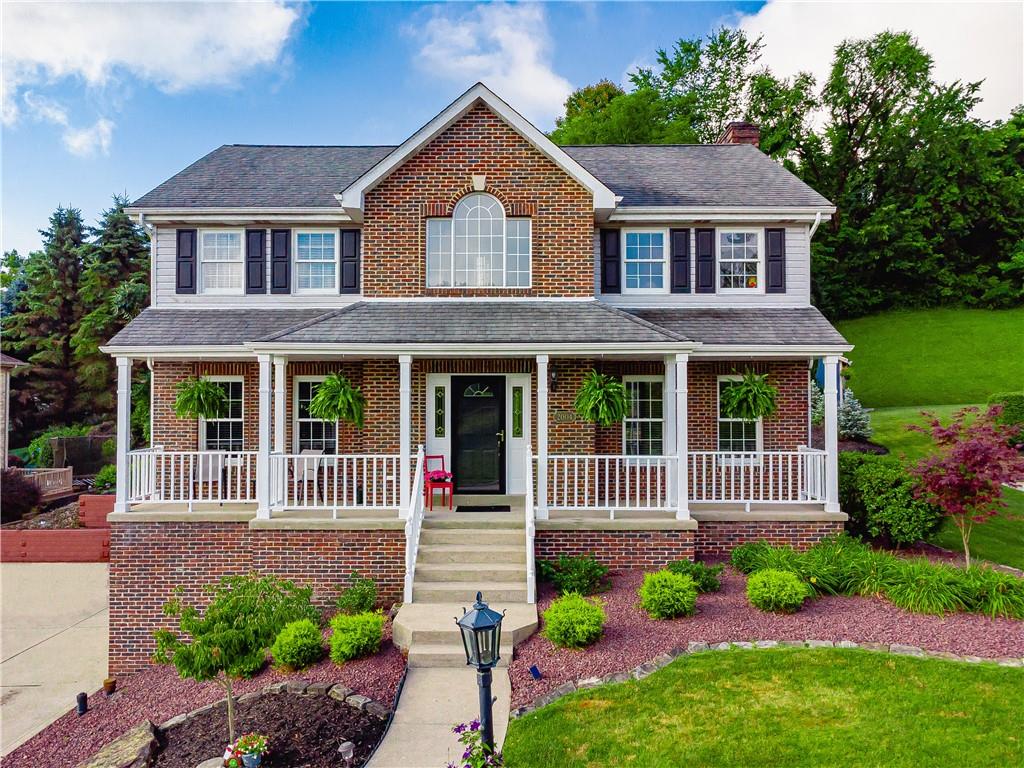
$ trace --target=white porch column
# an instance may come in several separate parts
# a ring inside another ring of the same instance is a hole
[[[838,384],[839,356],[825,356],[824,364],[824,437],[826,456],[826,493],[825,512],[840,512],[838,496]]]
[[[117,374],[117,414],[116,437],[116,486],[114,512],[127,512],[128,484],[128,457],[131,441],[130,429],[132,359],[119,356],[116,360]]]
[[[537,519],[548,520],[547,481],[548,429],[548,372],[549,356],[545,354],[536,355],[537,393],[537,467],[536,490]]]
[[[663,447],[662,454],[666,456],[676,456],[676,383],[675,358],[673,354],[664,357],[663,406]],[[678,470],[677,462],[670,462],[667,468],[666,498],[667,504],[675,504],[675,493]]]
[[[676,518],[681,520],[690,519],[688,500],[688,359],[688,354],[675,354],[675,447],[677,459],[678,473],[676,491],[677,495]]]
[[[258,413],[258,446],[256,484],[257,506],[257,518],[270,519],[270,464],[272,411],[271,407],[272,385],[272,359],[270,354],[261,354],[257,356],[259,367]]]
[[[283,356],[273,356],[274,376],[274,391],[273,396],[274,418],[274,431],[273,452],[278,453],[287,453],[286,440],[287,373],[288,359]]]
[[[406,517],[410,502],[411,482],[410,467],[412,426],[411,421],[411,369],[412,357],[408,355],[399,355],[400,377],[399,387],[400,407],[400,424],[399,445],[400,459],[399,463],[400,481],[400,517]]]

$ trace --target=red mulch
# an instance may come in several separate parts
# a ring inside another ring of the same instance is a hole
[[[179,678],[172,667],[154,666],[144,671],[118,679],[117,693],[108,698],[100,690],[89,697],[89,712],[80,717],[70,711],[3,759],[3,768],[73,768],[111,741],[146,719],[158,725],[176,715],[191,711],[223,698],[223,689],[215,682],[197,683]],[[253,679],[237,682],[233,689],[237,695],[260,689],[269,684],[293,678],[314,682],[336,682],[389,706],[393,705],[399,682],[405,668],[405,660],[401,651],[391,643],[391,624],[387,622],[381,651],[374,656],[349,662],[339,667],[326,657],[316,665],[293,675],[282,674],[268,667]]]
[[[827,596],[808,601],[801,611],[793,615],[765,614],[746,603],[745,577],[728,568],[722,576],[722,591],[698,596],[696,616],[666,621],[653,621],[639,608],[637,592],[644,573],[635,570],[613,575],[611,591],[601,594],[607,616],[603,638],[583,652],[556,648],[539,633],[517,647],[509,669],[513,690],[513,707],[520,706],[564,682],[629,670],[690,641],[709,642],[810,639],[916,645],[927,650],[988,658],[1024,657],[1024,622],[1007,619],[994,619],[972,614],[958,614],[942,617],[905,612],[880,598],[840,597]],[[555,596],[549,585],[542,587],[537,609],[544,611]],[[536,663],[544,678],[535,682],[528,671]]]

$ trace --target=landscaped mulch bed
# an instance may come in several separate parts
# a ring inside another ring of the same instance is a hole
[[[583,651],[558,649],[538,633],[517,647],[509,671],[513,689],[512,706],[519,707],[565,682],[626,671],[691,641],[720,642],[766,640],[849,640],[859,643],[897,643],[917,646],[929,651],[979,656],[983,658],[1024,657],[1024,622],[962,613],[943,617],[905,612],[880,598],[842,597],[827,596],[808,601],[800,612],[792,615],[765,614],[746,603],[745,577],[729,568],[722,575],[722,591],[698,596],[696,616],[666,621],[653,621],[640,609],[637,593],[644,573],[633,571],[612,575],[612,590],[600,595],[608,618],[601,641]],[[538,599],[538,611],[546,609],[555,595],[549,585],[543,585]],[[538,681],[531,678],[529,666],[537,665],[544,677]]]
[[[79,505],[77,500],[47,511],[3,525],[4,529],[34,530],[39,529],[43,530],[50,529],[73,529],[82,527],[79,520]]]
[[[380,740],[387,722],[327,696],[309,696],[281,693],[262,696],[239,704],[236,714],[237,734],[256,731],[269,736],[270,753],[263,763],[268,768],[337,768],[340,762],[337,750],[344,741],[351,741],[355,746],[355,766],[362,765]],[[226,707],[218,707],[170,730],[162,739],[162,747],[155,764],[159,768],[194,768],[204,760],[221,755],[227,740]]]
[[[73,768],[107,744],[144,720],[159,724],[177,715],[194,710],[223,698],[223,689],[215,682],[197,683],[179,678],[172,667],[154,666],[144,671],[118,680],[118,691],[109,698],[100,691],[89,696],[89,712],[80,717],[72,710],[3,759],[3,768]],[[240,681],[234,686],[237,695],[260,690],[269,684],[290,679],[301,679],[310,682],[341,683],[358,693],[393,707],[398,685],[405,668],[405,660],[400,650],[391,643],[391,623],[387,622],[382,650],[374,656],[349,662],[339,667],[327,658],[296,675],[285,675],[268,667],[252,680]]]

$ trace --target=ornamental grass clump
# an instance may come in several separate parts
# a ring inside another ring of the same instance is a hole
[[[331,660],[340,665],[348,661],[376,653],[380,647],[383,635],[384,616],[382,611],[375,611],[351,615],[339,613],[331,619],[330,656]]]
[[[971,603],[971,591],[965,571],[951,566],[932,563],[923,557],[907,560],[900,560],[891,582],[885,587],[885,597],[896,606],[912,612],[940,615],[966,610]]]
[[[852,594],[850,574],[855,568],[856,562],[868,558],[871,550],[861,542],[844,535],[828,538],[816,544],[799,556],[797,567],[801,576],[816,593],[823,594],[839,595]]]
[[[602,636],[606,615],[600,602],[595,598],[589,599],[577,593],[570,593],[555,599],[543,614],[544,625],[543,635],[557,646],[568,648],[583,648],[597,641]]]
[[[314,664],[322,658],[324,652],[323,639],[319,625],[308,619],[300,619],[285,626],[278,635],[271,648],[271,654],[275,664],[286,671],[298,671]]]
[[[799,610],[809,595],[809,589],[794,572],[774,569],[764,569],[756,572],[748,579],[746,593],[748,599],[753,606],[763,611],[790,614]]]
[[[997,618],[1024,619],[1024,579],[1009,573],[988,567],[973,566],[964,571],[964,578],[968,591],[969,609],[974,612]]]
[[[639,592],[641,607],[652,619],[669,619],[694,615],[697,595],[697,588],[691,576],[678,574],[667,569],[653,573],[646,574]]]
[[[689,576],[693,581],[699,593],[718,592],[721,588],[719,577],[724,569],[724,565],[720,564],[713,566],[709,566],[704,563],[686,560],[680,560],[667,565],[667,570],[680,575]]]
[[[799,574],[799,566],[800,554],[789,546],[775,547],[763,540],[737,546],[731,554],[731,563],[737,570],[748,574],[759,570],[770,569],[790,571]]]

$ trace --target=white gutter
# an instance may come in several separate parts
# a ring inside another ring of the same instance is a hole
[[[820,224],[822,220],[822,215],[820,211],[819,211],[816,216],[814,221],[809,231],[808,238],[809,241],[813,239],[814,235]]]

